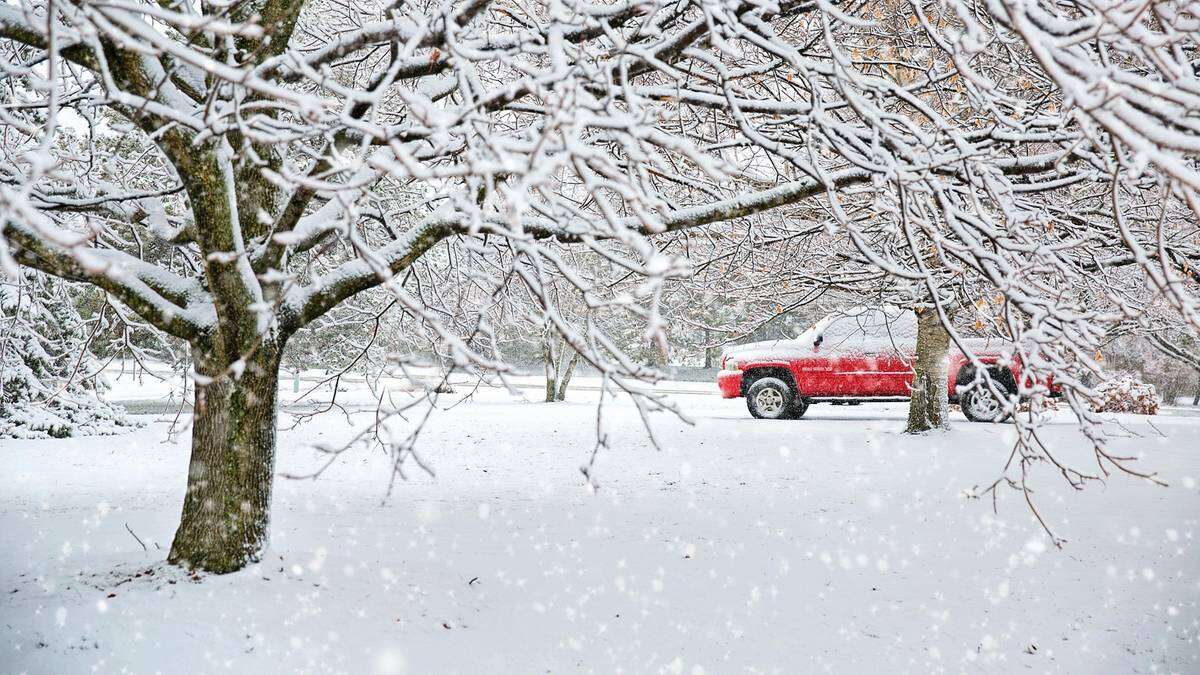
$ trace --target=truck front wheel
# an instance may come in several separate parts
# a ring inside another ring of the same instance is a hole
[[[793,419],[803,414],[807,406],[788,383],[777,377],[764,377],[755,381],[748,389],[746,393],[747,406],[752,416],[761,419]]]

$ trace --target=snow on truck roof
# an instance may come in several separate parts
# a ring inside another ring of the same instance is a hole
[[[725,350],[725,356],[735,355],[741,358],[785,359],[835,353],[866,353],[915,348],[917,329],[916,313],[912,310],[889,305],[876,306],[856,306],[833,311],[793,338],[783,338],[732,346]],[[963,338],[970,350],[977,354],[981,351],[992,351],[997,346],[995,341],[981,338]],[[957,351],[953,344],[950,349]]]

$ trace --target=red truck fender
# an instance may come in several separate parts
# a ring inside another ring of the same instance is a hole
[[[742,392],[754,381],[762,377],[773,376],[786,376],[797,392],[801,391],[801,380],[799,370],[795,363],[784,360],[773,360],[769,361],[755,361],[742,366]]]

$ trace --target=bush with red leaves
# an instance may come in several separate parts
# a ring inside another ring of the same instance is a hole
[[[1151,415],[1157,414],[1161,401],[1154,386],[1128,376],[1124,376],[1096,386],[1097,395],[1092,399],[1092,409],[1096,412],[1112,412]]]

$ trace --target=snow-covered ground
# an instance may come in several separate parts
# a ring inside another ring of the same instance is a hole
[[[705,395],[676,396],[696,426],[662,414],[651,417],[663,451],[654,451],[628,402],[605,405],[613,445],[597,461],[599,491],[590,493],[579,470],[595,442],[595,393],[579,392],[565,405],[516,402],[501,390],[483,389],[472,400],[435,414],[417,446],[437,479],[416,470],[386,498],[389,464],[378,451],[354,450],[317,480],[278,480],[271,551],[263,563],[231,576],[193,578],[162,564],[182,503],[188,441],[169,442],[164,420],[125,437],[0,442],[5,481],[0,496],[0,670],[39,672],[675,672],[930,671],[1197,672],[1200,668],[1200,490],[1200,418],[1188,415],[1123,418],[1115,448],[1138,456],[1172,485],[1166,490],[1124,476],[1077,494],[1047,470],[1036,477],[1045,516],[1070,542],[1054,550],[1015,495],[1003,493],[998,514],[962,491],[995,478],[1008,452],[1009,429],[958,421],[950,433],[903,437],[904,405],[814,406],[801,422],[750,420],[742,403]],[[310,444],[342,440],[370,421],[368,413],[329,413],[280,434],[279,472],[304,474],[320,462]],[[1044,434],[1064,454],[1082,451],[1080,435],[1065,416]]]

